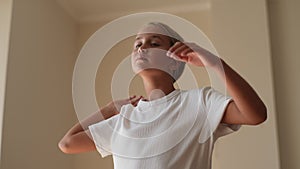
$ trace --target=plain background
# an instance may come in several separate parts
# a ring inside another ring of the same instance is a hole
[[[130,13],[148,11],[168,12],[184,18],[191,22],[205,32],[212,41],[221,57],[244,77],[256,90],[267,105],[269,113],[269,119],[263,124],[256,127],[244,126],[239,132],[223,138],[217,142],[214,154],[213,163],[215,169],[246,169],[250,168],[265,169],[300,169],[300,148],[298,144],[300,140],[300,136],[296,134],[299,128],[297,124],[299,117],[297,109],[299,94],[299,63],[298,50],[300,35],[297,19],[300,15],[296,9],[300,5],[298,0],[248,0],[204,1],[200,3],[193,1],[186,1],[184,8],[175,3],[173,5],[163,4],[158,8],[154,3],[149,3],[149,9],[126,11],[121,10],[133,8],[132,4],[123,4],[119,7],[113,6],[104,6],[109,4],[99,1],[98,4],[103,4],[105,15],[97,15],[97,6],[92,4],[96,1],[81,1],[26,0],[0,0],[0,123],[2,127],[1,133],[1,169],[12,169],[23,168],[27,169],[52,168],[62,169],[99,168],[112,168],[112,158],[102,159],[97,152],[92,152],[75,155],[66,155],[59,151],[57,144],[60,139],[65,133],[77,120],[72,101],[72,75],[77,56],[83,44],[98,29],[113,19]],[[95,89],[100,106],[106,103],[111,99],[110,90],[110,80],[114,69],[125,54],[131,51],[131,40],[127,39],[115,46],[106,56],[98,71]],[[209,82],[204,70],[191,67],[200,85],[207,85]],[[141,88],[136,89],[135,85],[140,85],[140,79],[135,78],[130,87],[130,92],[142,93]],[[110,12],[117,9],[119,12]]]

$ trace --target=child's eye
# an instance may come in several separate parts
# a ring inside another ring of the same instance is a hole
[[[156,43],[151,43],[152,48],[153,47],[157,47],[161,45],[157,43]]]
[[[138,48],[143,44],[139,43],[135,45],[135,48]]]

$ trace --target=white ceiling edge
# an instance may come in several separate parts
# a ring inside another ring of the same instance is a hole
[[[174,14],[201,11],[207,11],[211,9],[211,5],[209,1],[203,2],[192,3],[181,5],[170,5],[165,7],[155,8],[148,8],[131,11],[125,11],[127,10],[114,12],[106,13],[105,15],[98,13],[100,14],[95,14],[79,16],[75,14],[74,10],[67,4],[61,4],[65,2],[66,1],[57,1],[57,2],[74,20],[79,23],[88,23],[103,22],[107,22],[117,18],[131,14],[143,12],[161,12]]]

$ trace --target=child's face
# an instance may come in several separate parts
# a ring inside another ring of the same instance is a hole
[[[158,28],[154,28],[150,27],[151,28],[146,28],[147,30],[144,29],[138,34],[134,43],[131,59],[132,61],[132,67],[134,72],[137,73],[147,69],[152,69],[161,70],[170,74],[171,74],[170,65],[174,63],[175,60],[167,56],[166,55],[166,54],[168,50],[171,46],[171,41],[169,37],[158,33],[147,33],[150,32],[157,32],[160,30],[152,30]]]

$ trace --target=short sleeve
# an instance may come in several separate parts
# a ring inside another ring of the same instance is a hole
[[[203,88],[201,93],[202,97],[202,103],[203,109],[206,119],[203,126],[199,139],[199,142],[204,142],[212,136],[216,137],[217,138],[231,133],[238,130],[240,127],[240,125],[232,125],[222,124],[221,121],[228,105],[232,100],[231,96],[227,96],[214,89],[210,87],[205,87],[207,88]]]
[[[118,117],[118,115],[114,115],[116,116],[112,117],[109,119],[101,121],[100,122],[89,126],[89,129],[91,134],[97,150],[103,158],[109,155],[112,155],[111,146],[111,140],[114,129],[113,128],[114,123]]]

